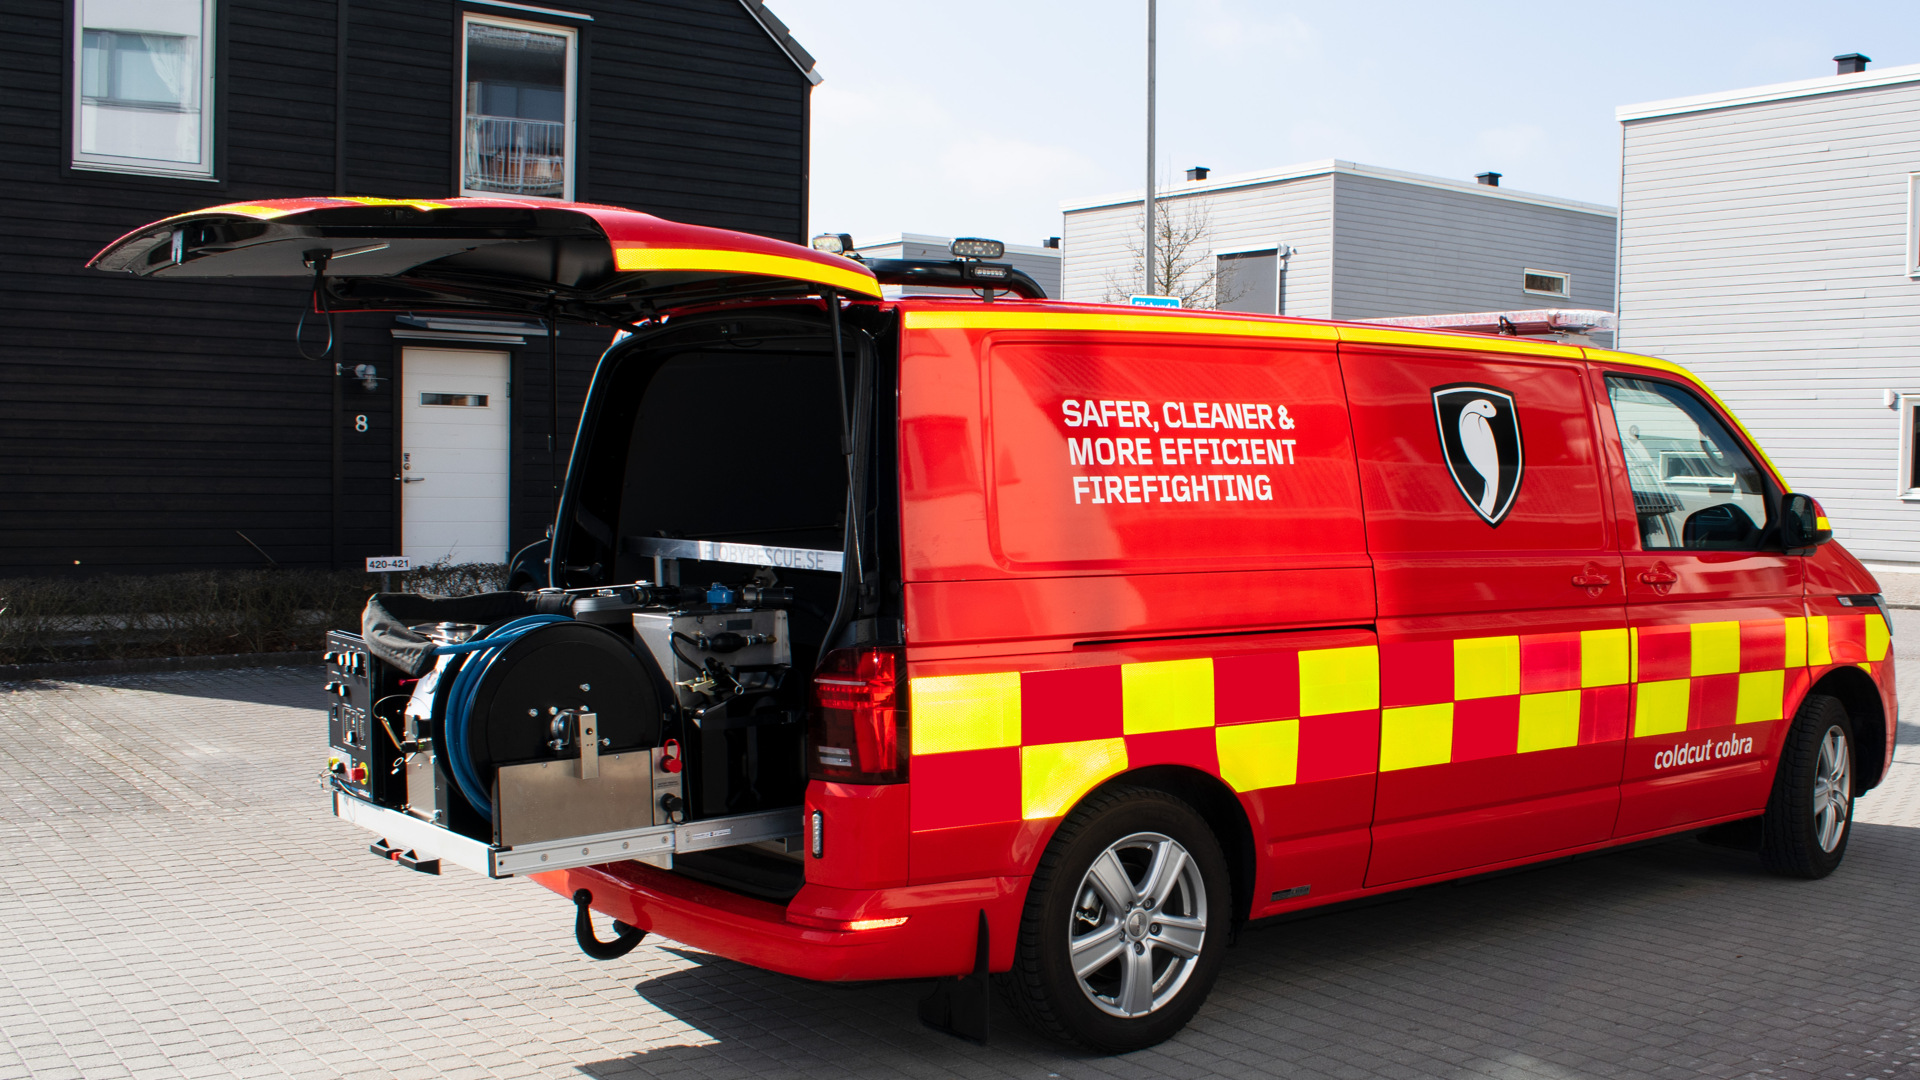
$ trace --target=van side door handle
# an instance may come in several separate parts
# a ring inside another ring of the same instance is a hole
[[[1576,587],[1586,589],[1591,597],[1599,597],[1604,589],[1611,584],[1611,579],[1600,564],[1589,562],[1579,574],[1572,576],[1571,583]]]
[[[1647,585],[1658,595],[1665,596],[1679,580],[1679,575],[1663,562],[1658,562],[1651,567],[1642,571],[1638,576],[1639,581]]]

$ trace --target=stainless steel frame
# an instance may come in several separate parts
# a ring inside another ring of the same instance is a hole
[[[336,790],[333,794],[333,813],[338,817],[382,836],[392,848],[414,850],[422,858],[435,857],[492,878],[640,859],[655,863],[661,857],[801,836],[801,808],[794,807],[735,816],[504,847],[474,840],[404,813],[384,808]]]
[[[779,569],[798,569],[843,572],[845,556],[841,551],[794,548],[768,545],[642,537],[627,539],[628,549],[637,555],[670,558],[682,558],[756,566],[769,566]]]

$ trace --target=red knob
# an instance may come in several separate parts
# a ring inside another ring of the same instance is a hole
[[[665,772],[672,773],[682,772],[683,764],[679,758],[671,756],[664,756],[661,762],[661,767]]]
[[[349,780],[354,783],[363,783],[367,775],[367,771],[364,766],[356,765],[349,770],[348,775]]]

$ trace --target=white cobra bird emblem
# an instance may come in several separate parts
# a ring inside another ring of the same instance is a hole
[[[1492,518],[1498,493],[1499,453],[1494,434],[1487,420],[1496,415],[1496,407],[1486,398],[1477,398],[1464,406],[1458,419],[1458,432],[1462,448],[1469,464],[1482,477],[1483,489],[1477,505],[1481,515]]]

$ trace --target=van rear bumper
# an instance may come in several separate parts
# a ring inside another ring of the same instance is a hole
[[[963,974],[974,969],[979,914],[985,911],[990,929],[992,971],[1010,970],[1014,940],[1028,878],[996,877],[873,890],[853,890],[808,884],[784,907],[632,861],[529,875],[535,881],[566,898],[588,889],[594,910],[653,934],[759,968],[818,981],[853,981],[933,977]],[[902,924],[864,929],[822,929],[792,921],[789,916],[839,925],[858,920],[906,919]]]

